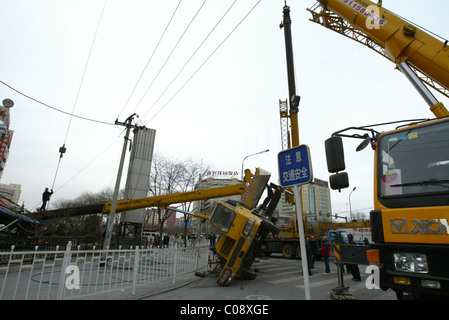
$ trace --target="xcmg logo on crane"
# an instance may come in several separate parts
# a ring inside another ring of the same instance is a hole
[[[390,220],[391,230],[392,234],[413,234],[436,235],[449,235],[449,225],[447,219],[425,219],[421,220],[415,219],[410,219],[411,224],[409,225],[406,218],[394,218]],[[411,226],[411,228],[408,227]]]

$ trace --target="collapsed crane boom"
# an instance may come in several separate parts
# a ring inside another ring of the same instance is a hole
[[[149,197],[117,201],[116,212],[123,212],[146,207],[158,207],[165,208],[172,204],[186,202],[195,201],[225,197],[233,195],[245,194],[247,190],[246,184],[237,184],[234,185],[216,188],[212,188],[172,194]],[[71,217],[99,213],[109,214],[113,202],[105,202],[107,203],[100,204],[61,209],[45,211],[41,219],[46,220],[69,216]]]

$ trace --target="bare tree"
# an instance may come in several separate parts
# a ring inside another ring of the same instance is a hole
[[[357,212],[352,212],[350,215],[350,220],[353,221],[363,221],[367,220],[368,215],[364,212],[360,211],[355,211]]]
[[[93,235],[97,236],[101,235],[100,225],[102,221],[103,216],[100,212],[99,214],[79,217],[67,217],[50,221],[47,225],[47,233],[58,235],[70,236]],[[81,195],[74,199],[65,199],[57,200],[53,205],[58,209],[69,208],[94,204],[99,204],[111,201],[113,193],[113,189],[107,187],[98,192],[83,192]],[[123,195],[123,190],[121,192]]]
[[[153,158],[149,184],[150,195],[154,196],[170,194],[194,190],[195,186],[200,178],[211,167],[203,162],[203,160],[196,160],[191,158],[183,160],[176,159],[165,157],[158,153],[156,153]],[[159,231],[162,237],[163,226],[171,214],[176,214],[174,211],[157,208],[157,212],[159,225]],[[183,210],[189,211],[190,209],[191,203],[182,203],[181,206]],[[192,217],[185,215],[186,226],[184,232],[186,236],[187,233],[187,223]]]
[[[209,171],[211,166],[204,163],[203,160],[199,160],[187,159],[185,163],[185,176],[183,185],[184,187],[184,191],[194,190],[197,186],[201,180],[206,174],[207,171]],[[186,247],[187,241],[187,230],[188,222],[193,220],[193,216],[183,213],[183,217],[185,222],[184,227],[184,244]],[[191,207],[192,203],[182,203],[182,209],[186,211],[191,211]]]

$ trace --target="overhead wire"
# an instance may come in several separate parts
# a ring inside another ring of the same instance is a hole
[[[46,107],[56,111],[70,116],[76,118],[87,121],[94,122],[101,124],[110,125],[115,125],[115,123],[98,120],[80,116],[62,110],[52,106],[39,100],[28,95],[22,92],[3,81],[1,80],[0,79],[0,83],[17,93],[26,98]]]
[[[107,125],[115,125],[115,123],[106,122],[76,115],[75,110],[77,106],[82,87],[85,79],[91,56],[105,9],[108,0],[105,0],[99,19],[82,76],[73,107],[72,112],[70,113],[54,107],[30,96],[22,92],[3,81],[0,80],[0,83],[28,99],[53,110],[70,116],[70,119],[64,139],[64,146],[66,142],[70,131],[73,118],[78,118],[84,120]],[[192,75],[170,99],[151,119],[152,120],[160,113],[193,78],[235,31],[259,4],[262,0],[259,0],[243,18],[207,58]],[[158,76],[179,44],[193,22],[205,4],[206,0],[204,1],[176,44],[171,53],[160,70],[159,70]],[[233,6],[237,0],[235,0],[231,6],[226,12],[192,55],[175,78],[170,84],[176,79],[211,34]],[[81,173],[84,170],[100,156],[98,156],[93,160],[72,178],[57,189],[59,190]],[[180,0],[172,17],[157,45],[156,50],[163,38],[165,33],[178,9],[182,1]],[[150,57],[145,67],[130,96],[133,94],[152,58]],[[53,182],[52,188],[54,188],[55,183],[59,168],[59,165],[62,157],[60,157]],[[145,94],[146,95],[155,80],[153,81]],[[126,104],[122,111],[126,108]],[[144,99],[142,98],[139,104]],[[163,92],[165,93],[167,89]]]
[[[123,129],[123,130],[117,138],[105,148],[94,158],[88,163],[79,171],[73,176],[58,188],[56,191],[58,191],[74,179],[86,169],[106,152],[110,147],[116,143],[116,142],[120,137],[126,130],[127,129]]]
[[[235,0],[215,25],[198,47],[193,53],[180,70],[172,80],[161,94],[159,97],[147,111],[143,116],[143,117],[147,115],[159,101],[162,97],[175,81],[190,62],[196,54],[219,25],[230,11],[235,4],[238,0]]]
[[[171,24],[173,19],[177,12],[179,7],[180,7],[182,0],[180,0],[166,26],[158,42],[151,55],[146,64],[139,77],[122,109],[119,115],[119,117],[121,116],[128,104],[136,89],[142,78],[154,56],[168,29]]]
[[[72,110],[72,115],[74,114],[78,101],[80,95],[81,89],[83,85],[86,73],[90,60],[91,55],[97,36],[107,2],[107,0],[104,0],[103,7],[99,18],[91,45],[83,72],[74,104]],[[68,136],[73,118],[71,115],[64,140],[63,146],[59,149],[60,155],[57,166],[52,185],[51,189],[53,190],[59,170],[60,165],[63,155],[66,150],[65,146]]]
[[[124,133],[127,129],[123,129],[116,139],[115,139],[108,145],[94,158],[89,162],[80,170],[69,179],[60,186],[58,188],[55,192],[59,191],[63,188],[78,176],[92,164],[97,160],[109,149],[113,146]],[[30,209],[31,211],[36,208],[39,204],[37,204],[32,208]]]
[[[98,31],[102,20],[103,14],[108,0],[104,0],[103,8],[102,9],[97,25],[91,45],[86,62],[84,69],[78,89],[78,90],[73,107],[71,115],[72,114],[73,115],[75,111],[78,101],[80,95],[81,89],[83,85],[86,73],[90,60],[90,59],[93,49],[97,37]],[[70,117],[69,123],[67,128],[66,135],[64,141],[64,145],[66,141],[68,136],[71,125],[71,124],[73,117]]]
[[[210,59],[220,48],[229,38],[236,30],[246,19],[254,10],[259,4],[262,0],[258,0],[258,1],[249,11],[240,21],[233,29],[224,39],[213,51],[197,69],[186,81],[159,110],[149,121],[151,122],[178,94],[194,77]]]
[[[172,49],[170,53],[167,57],[165,61],[152,81],[142,97],[133,110],[133,112],[137,109],[142,102],[145,97],[146,96],[156,80],[172,56],[174,52],[194,21],[197,17],[204,6],[207,0],[204,0],[203,2],[189,23],[178,40],[175,45]]]

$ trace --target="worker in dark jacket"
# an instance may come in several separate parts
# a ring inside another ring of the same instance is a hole
[[[46,210],[47,203],[50,199],[51,195],[53,194],[53,190],[49,191],[47,187],[42,195],[42,201],[43,201],[42,205],[40,209],[42,211]]]

